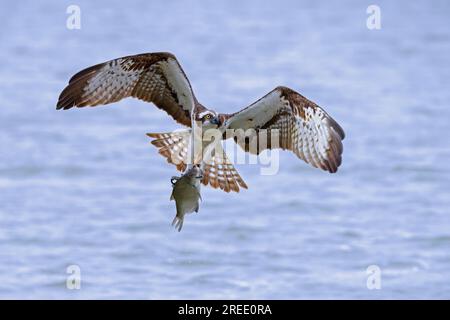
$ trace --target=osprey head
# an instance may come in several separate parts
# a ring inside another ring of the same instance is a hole
[[[214,111],[210,110],[206,110],[206,111],[201,112],[197,115],[197,119],[196,120],[201,122],[203,129],[217,129],[221,124],[221,122],[218,114]]]

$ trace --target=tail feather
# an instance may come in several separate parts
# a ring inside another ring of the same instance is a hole
[[[234,191],[239,193],[240,187],[247,189],[248,187],[237,171],[232,164],[228,159],[225,152],[221,146],[217,146],[213,152],[211,156],[203,165],[203,176],[202,183],[206,185],[210,184],[214,188],[219,188],[226,192]]]
[[[190,136],[190,130],[184,130],[182,131],[178,131],[167,133],[147,133],[147,137],[148,136],[155,139],[150,142],[158,148],[161,155],[166,158],[169,163],[174,164],[179,171],[184,172],[186,168],[186,159],[187,155]]]
[[[177,231],[180,232],[183,226],[184,218],[179,218],[178,216],[174,216],[176,217],[174,218],[171,225],[176,227],[174,228],[179,230]]]
[[[203,175],[202,184],[209,185],[214,188],[219,188],[226,192],[234,191],[239,192],[241,188],[248,188],[246,184],[232,164],[228,159],[225,152],[219,144],[212,152],[211,156],[203,163]],[[147,136],[155,139],[150,142],[159,149],[159,153],[166,158],[168,162],[175,165],[179,171],[183,172],[187,169],[186,160],[188,155],[188,151],[190,140],[191,131],[189,130],[178,131],[167,133],[147,133]]]

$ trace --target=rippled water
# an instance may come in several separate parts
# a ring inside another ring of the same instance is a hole
[[[0,275],[0,298],[273,298],[450,298],[450,199],[449,87],[450,65],[449,1],[377,1],[382,13],[382,29],[370,31],[366,27],[368,1],[325,2],[277,1],[253,1],[238,2],[212,1],[126,1],[95,1],[2,1],[0,13]],[[331,175],[308,166],[289,153],[282,153],[280,171],[276,176],[261,176],[257,165],[237,166],[250,188],[239,194],[227,194],[204,187],[200,214],[188,216],[181,234],[170,227],[175,208],[169,197],[171,189],[169,178],[176,173],[157,153],[143,133],[174,130],[178,126],[157,108],[136,100],[126,100],[108,107],[56,112],[56,99],[71,75],[84,67],[120,56],[151,51],[170,51],[176,54],[190,78],[198,98],[206,105],[222,112],[235,111],[255,101],[277,85],[290,86],[323,106],[346,130],[343,165],[337,174]],[[75,2],[81,7],[82,30],[66,30],[66,7]],[[73,263],[81,268],[81,290],[66,290],[66,268]],[[381,268],[381,290],[367,290],[366,267],[375,264]]]

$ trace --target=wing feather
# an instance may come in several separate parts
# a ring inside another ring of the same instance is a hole
[[[66,88],[61,92],[57,105],[57,109],[69,109],[73,107],[79,107],[104,105],[119,101],[128,97],[134,97],[138,99],[153,103],[159,108],[165,111],[178,122],[187,126],[191,126],[191,115],[194,107],[204,108],[197,101],[192,91],[190,83],[175,56],[169,53],[146,53],[137,55],[123,57],[89,67],[75,74],[70,80]]]
[[[278,87],[248,107],[234,114],[224,115],[227,120],[226,124],[228,129],[254,129],[253,134],[248,135],[247,138],[235,137],[235,141],[247,152],[258,154],[266,149],[279,148],[293,151],[297,156],[313,166],[334,173],[341,164],[343,148],[342,141],[345,137],[345,133],[338,123],[319,106],[291,89],[284,87]],[[262,134],[267,135],[268,145],[260,145]],[[274,134],[277,140],[277,146],[270,142],[270,134]],[[256,150],[251,150],[251,145],[257,145]],[[268,130],[265,134],[263,129]]]

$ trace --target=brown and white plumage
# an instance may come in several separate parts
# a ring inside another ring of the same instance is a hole
[[[345,136],[343,129],[321,108],[313,102],[287,87],[278,87],[268,94],[248,107],[236,113],[227,116],[227,129],[254,129],[254,134],[244,137],[235,137],[236,141],[245,151],[258,154],[265,149],[271,149],[271,140],[267,138],[267,148],[259,148],[259,141],[261,137],[258,133],[264,129],[269,136],[272,130],[278,138],[277,143],[279,148],[293,151],[297,156],[313,166],[333,173],[336,172],[341,163],[341,156],[343,151],[342,142]],[[252,145],[258,147],[251,149]]]
[[[217,145],[215,149],[211,151],[211,155],[204,158],[203,169],[203,176],[202,183],[205,185],[210,185],[214,188],[219,188],[226,192],[234,191],[239,192],[239,187],[248,188],[246,184],[227,157],[221,145]],[[149,137],[154,139],[151,143],[159,149],[159,153],[166,158],[168,162],[175,165],[179,171],[183,172],[187,169],[186,159],[189,152],[191,132],[190,128],[187,130],[182,130],[169,133],[146,133]]]
[[[199,111],[206,109],[196,101],[189,81],[175,57],[169,53],[148,53],[119,58],[87,68],[77,73],[70,79],[69,84],[61,93],[57,104],[57,109],[69,109],[73,107],[79,107],[103,105],[112,103],[128,97],[134,97],[152,103],[169,114],[178,122],[187,126],[191,126],[191,119],[192,109],[196,107]]]
[[[191,130],[182,130],[168,133],[147,133],[147,137],[148,136],[153,139],[151,143],[158,148],[160,154],[167,159],[167,162],[175,165],[179,171],[183,172],[187,169],[186,159],[188,155],[188,149],[190,144]]]
[[[341,163],[342,151],[342,141],[345,135],[341,127],[322,108],[293,90],[285,87],[278,87],[248,107],[238,112],[230,114],[220,114],[206,108],[197,101],[188,78],[174,55],[167,53],[146,53],[119,58],[87,68],[74,75],[60,95],[56,109],[68,109],[75,107],[95,106],[113,103],[128,97],[133,97],[152,103],[172,116],[177,122],[189,127],[197,124],[217,128],[223,133],[223,139],[227,138],[225,131],[229,129],[252,130],[247,137],[234,136],[235,141],[246,151],[258,154],[265,149],[279,148],[293,151],[297,156],[313,166],[331,172],[336,172]],[[202,182],[215,188],[219,188],[227,192],[236,191],[247,186],[220,146],[210,157],[204,159],[203,167],[204,173]],[[180,171],[185,171],[190,144],[191,129],[168,133],[148,134],[161,154]],[[276,141],[267,140],[268,146],[257,146],[264,134],[276,136]],[[255,142],[256,149],[251,148]]]
[[[237,171],[229,160],[220,143],[212,152],[211,156],[207,158],[204,164],[203,171],[203,178],[202,183],[206,185],[210,184],[214,188],[220,188],[226,192],[233,191],[238,193],[241,187],[247,189],[248,187]]]

